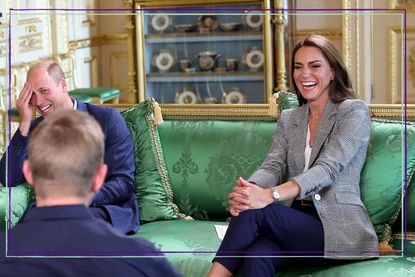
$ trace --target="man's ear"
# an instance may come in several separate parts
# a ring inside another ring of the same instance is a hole
[[[97,170],[95,176],[94,176],[92,185],[91,190],[94,194],[98,192],[101,188],[104,183],[107,171],[107,165],[105,164],[101,164]]]
[[[26,180],[32,188],[35,188],[35,186],[33,178],[31,169],[29,160],[25,160],[23,164],[23,174]]]
[[[61,81],[62,88],[64,93],[68,93],[67,86],[67,84],[65,78],[61,78],[60,83]]]

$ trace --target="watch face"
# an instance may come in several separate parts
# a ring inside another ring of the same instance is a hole
[[[280,198],[280,194],[274,187],[272,190],[272,195],[275,200],[279,200]]]

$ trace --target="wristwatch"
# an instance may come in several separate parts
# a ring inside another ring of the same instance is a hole
[[[272,193],[272,197],[274,198],[275,202],[281,201],[280,200],[280,196],[281,197],[280,193],[277,191],[276,187],[272,187],[271,189]]]

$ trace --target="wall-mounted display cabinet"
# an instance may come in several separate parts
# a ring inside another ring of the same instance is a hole
[[[272,21],[271,2],[267,0],[225,1],[204,1],[204,4],[195,4],[195,1],[136,1],[135,8],[139,11],[136,17],[136,35],[137,79],[140,102],[151,96],[160,103],[170,107],[195,108],[211,110],[220,107],[230,108],[238,106],[255,107],[265,106],[275,87],[274,76],[274,27]]]

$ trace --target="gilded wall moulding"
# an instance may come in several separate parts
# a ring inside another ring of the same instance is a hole
[[[85,57],[83,60],[83,68],[87,68],[89,63],[89,72],[91,74],[81,74],[81,76],[85,76],[86,77],[90,76],[91,83],[91,87],[98,87],[99,82],[100,78],[98,67],[99,68],[98,62],[99,63],[97,56],[88,56],[90,57]],[[86,83],[81,81],[81,85],[83,83]],[[83,72],[86,72],[86,70],[83,70]]]
[[[6,44],[4,43],[0,43],[0,57],[5,57],[6,55]]]
[[[343,35],[341,29],[304,29],[302,30],[295,30],[293,33],[294,38],[293,36],[294,41],[297,41],[303,38],[308,35],[315,34],[321,35],[326,37],[331,40],[341,40]]]
[[[388,28],[388,64],[390,65],[388,68],[388,85],[389,83],[388,103],[402,103],[402,93],[404,86],[401,82],[400,70],[403,66],[401,62],[403,54],[401,50],[402,49],[403,35],[401,28],[395,27]],[[408,85],[406,93],[406,98],[408,103],[415,103],[415,93],[414,89],[415,83],[415,46],[412,46],[408,51],[409,53],[407,63],[407,80],[403,81],[412,81],[414,85],[410,88]],[[406,28],[407,42],[407,48],[409,43],[415,41],[415,28],[411,27]]]
[[[408,56],[408,79],[412,81],[413,82],[413,86],[415,86],[415,46],[412,46],[412,47]]]
[[[43,21],[39,18],[29,18],[27,19],[22,19],[18,20],[17,25],[21,25],[32,24],[41,22]]]
[[[23,53],[35,51],[43,48],[42,43],[42,34],[40,33],[38,34],[36,34],[19,37],[19,53]]]
[[[119,76],[125,75],[118,71],[120,67],[118,63],[122,60],[127,61],[128,64],[128,51],[117,51],[115,52],[111,52],[109,53],[110,61],[110,83],[111,87],[115,87],[119,88],[123,87],[124,89],[128,88],[128,83],[126,84],[120,81]],[[125,67],[125,71],[127,71],[129,67]]]
[[[104,45],[109,44],[123,44],[128,42],[128,34],[115,34],[113,35],[105,35],[97,37],[95,37],[87,39],[75,40],[69,41],[69,48],[72,50],[91,47]]]
[[[415,1],[413,0],[389,0],[389,8],[396,9],[406,9],[408,13],[409,12],[415,12]]]
[[[37,31],[37,26],[35,25],[30,25],[25,27],[27,33],[36,33]]]
[[[168,104],[166,105],[160,104],[162,111],[163,117],[168,118],[200,118],[234,120],[244,119],[275,120],[275,117],[268,116],[269,105],[265,104],[240,105],[236,104],[232,105],[212,105],[206,104],[190,105]],[[403,120],[404,106],[399,104],[368,104],[372,117],[388,119]],[[415,104],[408,104],[406,107],[406,115],[408,121],[415,121]],[[111,106],[121,111],[134,106],[131,104],[104,104],[104,106]]]

